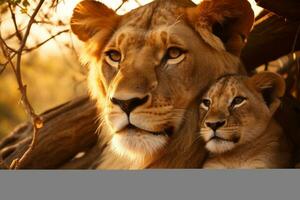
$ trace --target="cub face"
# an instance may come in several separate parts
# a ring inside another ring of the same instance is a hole
[[[199,107],[200,111],[200,120],[199,124],[200,128],[200,133],[204,140],[205,141],[207,150],[213,153],[223,153],[231,150],[239,146],[257,139],[266,129],[274,113],[280,104],[279,97],[283,96],[285,89],[285,82],[279,75],[269,72],[263,72],[257,74],[250,78],[237,75],[227,75],[220,78],[210,87],[203,97]]]

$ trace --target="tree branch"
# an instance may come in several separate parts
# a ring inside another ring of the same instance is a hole
[[[17,50],[14,49],[8,45],[2,37],[0,37],[0,41],[8,50],[12,52],[17,53]]]
[[[22,39],[21,44],[17,52],[17,57],[16,66],[15,70],[12,64],[12,66],[14,70],[17,81],[21,95],[21,101],[26,111],[30,118],[33,125],[34,131],[31,143],[28,149],[19,160],[18,158],[10,167],[16,169],[22,167],[23,163],[26,163],[26,159],[28,156],[33,150],[35,146],[37,141],[37,137],[39,129],[43,126],[43,122],[40,116],[38,116],[35,112],[28,99],[27,94],[27,89],[26,84],[25,86],[22,79],[21,70],[21,66],[22,54],[26,44],[31,28],[34,22],[35,18],[44,2],[44,0],[40,0],[29,20],[24,36]]]
[[[257,3],[257,5],[266,9],[277,14],[277,15],[281,16],[290,20],[299,21],[300,19],[300,13],[299,15],[300,9],[300,1],[298,0],[255,0]]]
[[[40,47],[52,39],[53,39],[59,35],[63,33],[69,32],[69,29],[68,29],[61,31],[53,35],[47,39],[33,47],[24,49],[24,52],[29,52],[34,50]]]
[[[287,21],[283,18],[275,15],[276,14],[269,13],[255,22],[255,25],[249,36],[248,41],[245,47],[242,51],[241,57],[245,66],[248,71],[252,71],[257,67],[266,63],[272,61],[285,55],[289,54],[293,51],[300,50],[300,39],[295,41],[300,23],[300,22],[291,21]]]
[[[21,42],[23,38],[22,37],[21,33],[17,25],[16,16],[15,18],[15,13],[13,11],[10,3],[8,3],[9,7],[8,5],[10,12],[11,16],[15,29],[16,32],[15,33],[20,42]]]

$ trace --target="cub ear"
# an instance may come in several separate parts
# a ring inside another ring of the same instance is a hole
[[[284,96],[285,90],[285,82],[283,78],[278,74],[270,72],[262,72],[255,75],[250,78],[250,82],[259,93],[261,93],[264,99],[272,114],[276,111],[280,104],[280,97]]]
[[[103,4],[92,0],[84,0],[76,5],[73,11],[73,16],[72,14],[70,25],[71,23],[71,29],[74,34],[76,34],[79,39],[84,42],[88,40],[97,33],[101,31],[103,36],[107,36],[114,30],[118,23],[121,17],[117,15],[114,11]]]
[[[239,56],[246,42],[247,37],[252,27],[254,20],[254,14],[250,4],[247,0],[203,0],[198,6],[186,9],[186,16],[189,22],[209,45],[217,49],[224,49],[225,45],[226,50],[231,53],[235,55]]]

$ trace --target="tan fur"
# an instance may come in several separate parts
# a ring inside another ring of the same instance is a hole
[[[128,169],[157,168],[192,168],[201,167],[204,156],[203,142],[198,139],[196,128],[198,120],[197,105],[196,99],[207,86],[217,77],[225,73],[243,72],[239,59],[224,49],[213,48],[206,41],[216,38],[209,29],[205,30],[205,36],[191,26],[192,22],[187,20],[190,12],[188,8],[196,7],[190,0],[158,0],[134,10],[123,16],[118,16],[102,4],[87,0],[80,3],[76,7],[71,22],[72,31],[84,42],[86,47],[82,57],[83,61],[88,63],[90,67],[89,78],[89,85],[91,96],[97,100],[102,122],[101,127],[101,142],[108,145],[103,154],[99,168]],[[141,99],[146,98],[145,102],[126,115],[120,107],[111,102],[112,98],[123,100],[127,100],[135,98]],[[179,60],[164,59],[166,53],[170,47],[175,47],[183,50]],[[114,66],[105,53],[114,50],[121,52],[121,61]],[[170,127],[173,131],[171,137],[163,134]],[[128,128],[129,121],[137,128]],[[156,137],[152,132],[159,133]]]
[[[200,107],[200,111],[203,117],[200,121],[201,130],[200,133],[206,143],[206,147],[210,152],[209,158],[205,161],[204,168],[285,168],[290,166],[290,160],[291,148],[283,131],[277,122],[273,119],[273,115],[279,105],[279,98],[283,96],[285,88],[285,84],[283,80],[279,75],[269,72],[262,72],[250,78],[236,75],[226,76],[219,79],[216,83],[212,85],[208,91],[202,98],[211,100],[209,108],[202,103]],[[224,124],[214,131],[209,123],[222,121]],[[233,99],[238,96],[247,98],[239,104],[233,104]],[[211,139],[214,135],[221,139]]]
[[[246,0],[225,0],[227,1],[219,0],[204,0],[199,6],[188,9],[187,17],[189,21],[195,28],[204,38],[212,47],[221,49],[225,46],[227,51],[239,56],[242,48],[243,48],[246,42],[247,37],[253,24],[254,18],[254,14],[251,8],[250,3]],[[222,34],[224,45],[218,37],[212,38],[205,36],[214,29],[212,28],[217,24],[219,24],[223,30]],[[232,23],[228,23],[229,20]]]

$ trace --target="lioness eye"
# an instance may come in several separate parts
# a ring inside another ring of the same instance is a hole
[[[121,58],[121,56],[120,52],[119,52],[115,50],[111,50],[111,51],[106,52],[106,54],[112,61],[116,62],[120,62]]]
[[[167,54],[167,55],[169,59],[173,59],[178,58],[181,54],[182,56],[183,51],[181,49],[174,47],[172,47],[168,49]]]
[[[166,55],[166,59],[168,60],[168,64],[176,64],[182,61],[185,57],[184,50],[181,49],[177,47],[171,47],[167,50]]]
[[[121,53],[119,51],[115,50],[112,50],[105,52],[106,56],[106,60],[108,63],[109,64],[115,67],[117,67],[121,60]]]
[[[238,96],[236,97],[232,100],[231,105],[233,107],[240,106],[246,99],[247,98],[242,96]]]
[[[206,109],[207,110],[210,106],[211,103],[209,99],[203,99],[201,104],[202,108]]]

